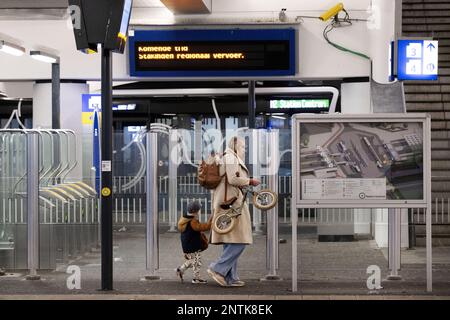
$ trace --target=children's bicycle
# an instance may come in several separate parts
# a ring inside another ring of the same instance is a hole
[[[232,206],[238,198],[234,197],[225,202],[221,204],[221,208],[225,211],[221,211],[214,217],[212,225],[214,231],[220,234],[225,234],[230,232],[234,227],[236,222],[236,218],[241,215],[241,213],[247,199],[248,194],[253,194],[253,205],[257,208],[261,210],[268,210],[272,209],[276,205],[278,198],[277,194],[267,189],[256,191],[249,186],[243,188],[244,195],[244,199],[241,205],[236,208]]]

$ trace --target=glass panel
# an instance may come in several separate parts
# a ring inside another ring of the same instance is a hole
[[[80,166],[82,161],[78,162],[76,149],[79,141],[92,141],[92,137],[81,137],[68,130],[40,130],[40,166],[39,189],[39,274],[46,275],[46,270],[66,272],[70,263],[79,266],[83,277],[99,279],[100,255],[85,256],[99,246],[99,233],[98,196],[94,186],[95,176],[83,176]],[[92,151],[86,151],[88,157],[92,160]],[[65,279],[58,279],[58,281],[65,281]],[[84,158],[80,155],[80,159]]]
[[[27,144],[25,134],[0,131],[0,266],[8,270],[21,269],[27,269],[27,186],[26,165]]]
[[[147,160],[145,126],[126,126],[121,130],[114,131],[113,178],[114,197],[113,202],[113,209],[114,265],[114,275],[115,287],[121,288],[118,281],[137,281],[145,275],[146,261],[146,243],[145,239],[146,231],[146,170]]]
[[[195,129],[177,129],[172,143],[167,130],[158,134],[158,179],[159,259],[157,274],[164,279],[179,280],[173,270],[184,262],[184,258],[177,224],[182,215],[186,212],[188,204],[196,199],[201,205],[198,221],[206,223],[212,211],[211,192],[198,184],[197,177],[198,164],[195,160],[198,141]],[[146,174],[140,170],[143,163],[141,146],[145,146],[146,140],[144,136],[132,138],[135,132],[126,126],[123,131],[116,131],[115,136],[115,148],[114,163],[116,175],[114,179],[115,192],[113,216],[114,220],[115,275],[121,279],[134,280],[150,273],[146,268]],[[254,244],[246,248],[239,263],[240,276],[244,279],[260,279],[269,273],[266,265],[267,217],[265,213],[257,212],[252,203],[252,196],[248,195],[248,201],[252,218],[253,238]],[[201,158],[206,159],[212,151],[224,150],[228,142],[221,137],[239,135],[247,140],[246,162],[252,176],[252,170],[256,170],[256,164],[251,164],[250,150],[253,137],[237,127],[238,119],[229,117],[226,122],[226,126],[221,132],[216,129],[214,118],[202,120]],[[279,178],[283,185],[282,190],[283,196],[278,203],[280,222],[287,226],[288,221],[290,180],[287,175]],[[206,272],[207,266],[221,255],[222,246],[210,245],[207,251],[203,252],[203,266],[201,270],[201,278],[208,278]],[[290,251],[285,244],[280,259],[285,274],[289,271]],[[257,190],[269,187],[267,173],[260,171],[259,178],[263,184]],[[185,277],[190,280],[193,275],[188,272]],[[171,182],[175,189],[171,192]],[[283,230],[289,232],[289,228],[284,227]],[[282,238],[286,239],[288,235],[284,234]],[[263,147],[259,153],[262,157]],[[172,167],[175,171],[171,177]],[[260,146],[266,145],[264,140]],[[290,150],[284,150],[286,154]]]

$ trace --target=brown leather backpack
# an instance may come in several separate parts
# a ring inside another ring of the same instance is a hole
[[[210,156],[205,162],[204,159],[198,168],[198,184],[207,189],[215,189],[220,183],[223,177],[220,174],[220,166],[215,160],[214,156]]]

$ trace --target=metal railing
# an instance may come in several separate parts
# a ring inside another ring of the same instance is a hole
[[[51,200],[52,204],[43,203],[40,214],[41,218],[40,223],[46,224],[61,223],[98,223],[99,219],[94,198],[87,199],[71,200],[64,204],[57,200]],[[137,194],[128,194],[124,197],[116,197],[114,201],[114,223],[119,224],[145,224],[145,201],[144,194],[139,192],[139,187],[136,187]],[[321,223],[346,223],[352,221],[364,223],[370,221],[370,217],[365,213],[356,214],[349,210],[341,209],[300,209],[299,214],[299,223],[314,225]],[[0,224],[26,224],[26,198],[1,198],[0,203]],[[177,218],[181,216],[190,201],[200,201],[203,209],[200,216],[201,221],[206,221],[207,214],[211,212],[212,206],[209,192],[196,194],[194,188],[187,183],[182,188],[186,193],[179,192],[180,196]],[[443,225],[450,224],[450,198],[434,198],[433,203],[432,223],[436,225]],[[280,223],[290,223],[290,204],[291,198],[286,196],[279,199]],[[168,199],[163,192],[160,201],[160,222],[168,223]],[[412,223],[418,225],[425,224],[425,211],[419,208],[412,210]],[[180,177],[180,181],[190,181],[191,177]],[[167,184],[163,178],[159,180],[164,188]],[[280,177],[280,185],[283,185],[285,178],[291,177]],[[121,178],[122,182],[127,179]]]
[[[116,195],[125,194],[146,194],[146,178],[142,177],[134,186],[124,191],[123,186],[130,183],[136,177],[128,176],[115,176],[113,180],[114,191]],[[177,176],[178,194],[209,194],[210,191],[200,186],[197,181],[197,175],[193,174],[184,176]],[[279,194],[291,194],[291,176],[279,176]],[[160,193],[167,194],[169,182],[167,176],[160,176],[158,179],[158,188]],[[261,180],[264,186],[266,183],[267,177],[263,176]]]
[[[121,191],[117,192],[114,204],[114,222],[117,224],[141,224],[145,223],[145,178],[143,178],[135,186],[125,192]],[[365,212],[359,213],[344,209],[323,209],[319,210],[311,209],[303,209],[299,211],[299,222],[303,224],[312,225],[316,225],[320,223],[370,223],[370,214]],[[197,200],[201,203],[203,208],[208,208],[202,212],[201,221],[205,220],[206,211],[211,212],[211,206],[210,191],[198,185],[196,175],[191,175],[181,176],[177,177],[179,203],[178,207],[177,218],[181,216],[189,201]],[[290,223],[290,212],[292,176],[279,176],[279,213],[280,222],[285,223]],[[450,224],[450,198],[435,198],[433,201],[433,210],[432,223],[437,225]],[[160,198],[159,204],[160,222],[165,223],[169,222],[168,203],[168,190],[169,182],[167,177],[161,176],[158,179],[158,186]],[[412,224],[425,224],[425,212],[421,209],[412,209]],[[119,191],[121,186],[131,181],[135,177],[114,177],[114,184]],[[266,184],[266,177],[262,177],[262,184]]]
[[[141,196],[137,197],[133,197],[131,194],[131,197],[123,197],[114,199],[114,205],[113,209],[114,215],[114,223],[119,224],[117,223],[136,224],[141,224],[145,223],[145,214],[146,216],[145,208],[146,210],[145,201],[145,197]]]
[[[97,208],[97,199],[93,198],[84,198],[86,199],[68,200],[67,202],[63,202],[57,199],[42,203],[39,214],[40,218],[39,224],[99,224],[99,214]],[[26,203],[26,198],[3,198],[0,202],[0,224],[27,224]]]
[[[445,225],[450,224],[450,198],[434,198],[432,205],[432,225]],[[412,212],[412,223],[418,225],[425,225],[426,219],[425,210],[420,208],[416,209],[410,209]]]

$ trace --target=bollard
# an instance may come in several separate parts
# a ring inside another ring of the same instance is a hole
[[[39,266],[39,135],[32,133],[27,133],[27,211],[28,218],[27,225],[28,247],[28,265],[29,273],[26,277],[27,280],[40,280],[40,276],[36,273]]]
[[[401,261],[400,257],[401,253],[401,209],[388,209],[388,250],[389,264],[390,274],[387,278],[387,280],[402,280],[402,278],[398,273],[400,269]]]
[[[254,178],[261,180],[261,161],[259,151],[263,144],[263,130],[253,129],[250,132],[250,146],[249,150],[250,156],[249,162],[252,167],[252,174]],[[253,217],[254,233],[256,235],[263,235],[262,224],[262,220],[261,211],[254,206],[252,206]]]
[[[178,137],[177,130],[171,130],[169,136],[169,166],[168,170],[169,180],[169,192],[168,196],[169,204],[169,228],[168,232],[173,233],[177,232],[176,226],[177,224],[177,205],[178,207],[177,198],[177,187],[178,185],[177,180],[178,158]]]
[[[266,266],[269,272],[262,280],[266,281],[269,280],[282,280],[280,276],[277,273],[279,266],[279,246],[278,223],[278,202],[275,207],[266,212],[267,222],[266,256]],[[267,141],[266,156],[266,165],[268,181],[267,187],[278,195],[279,189],[278,182],[279,178],[278,174],[279,158],[279,132],[277,131],[266,132]]]
[[[157,133],[153,133],[149,132],[147,135],[147,191],[146,198],[147,202],[146,215],[146,268],[149,272],[149,274],[145,276],[145,280],[158,280],[161,278],[155,273],[159,268],[159,233],[158,229],[159,225],[158,220],[158,199],[157,176],[158,145],[157,141],[158,137]]]

